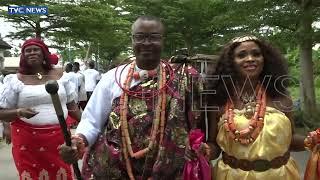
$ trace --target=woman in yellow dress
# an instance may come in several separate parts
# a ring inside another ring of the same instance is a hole
[[[304,137],[294,134],[294,123],[292,120],[292,100],[287,90],[288,78],[287,73],[288,71],[286,61],[279,51],[268,43],[259,39],[254,36],[243,36],[235,38],[224,47],[218,61],[216,72],[212,75],[217,75],[214,81],[208,83],[210,90],[216,90],[215,95],[209,99],[209,104],[214,110],[210,111],[210,133],[208,143],[210,145],[213,159],[217,158],[222,151],[222,156],[217,162],[214,168],[213,175],[213,179],[218,180],[262,180],[299,180],[300,176],[297,164],[290,156],[290,151],[304,151]]]

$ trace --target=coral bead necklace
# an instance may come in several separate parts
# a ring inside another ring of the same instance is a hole
[[[157,136],[159,133],[159,144],[161,144],[163,139],[164,132],[165,118],[166,94],[165,88],[166,84],[166,72],[163,63],[160,63],[160,70],[158,84],[159,84],[158,89],[160,93],[156,105],[155,113],[152,126],[150,138],[148,146],[145,148],[136,152],[133,152],[128,127],[127,115],[128,113],[128,91],[124,91],[120,97],[120,113],[121,133],[122,149],[126,165],[127,172],[130,179],[133,180],[135,179],[132,170],[131,162],[129,157],[138,159],[143,157],[150,151],[154,148],[157,143]],[[128,74],[125,81],[123,85],[126,90],[130,88],[131,81],[134,74],[135,61],[130,65]]]
[[[247,127],[243,129],[237,129],[234,120],[235,115],[234,112],[234,106],[231,102],[231,100],[228,101],[226,106],[225,115],[226,119],[224,119],[224,126],[229,135],[229,137],[235,141],[240,143],[244,145],[247,145],[253,142],[258,136],[264,125],[264,118],[266,107],[266,94],[263,87],[259,85],[258,86],[258,90],[255,107],[255,111],[253,111],[253,114],[250,119]],[[246,111],[244,116],[249,117],[246,115]],[[244,108],[247,110],[247,107]]]

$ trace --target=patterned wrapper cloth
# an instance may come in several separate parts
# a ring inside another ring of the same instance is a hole
[[[72,126],[74,126],[78,125],[78,121],[68,114],[67,118],[66,119],[66,123],[69,130]]]
[[[63,136],[59,125],[52,125],[36,126],[28,124],[21,120],[16,120],[11,123],[12,131],[12,143],[13,145],[12,150],[14,161],[18,171],[19,171],[20,179],[26,180],[33,179],[43,179],[72,180],[72,175],[71,166],[63,162],[63,161],[59,156],[58,147],[64,143]]]

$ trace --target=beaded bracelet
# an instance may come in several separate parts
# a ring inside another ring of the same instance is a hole
[[[86,150],[85,141],[84,143],[84,138],[78,135],[73,135],[71,138],[71,139],[76,141],[76,144],[78,153],[77,155],[78,157],[76,158],[81,159],[82,159],[83,156]]]

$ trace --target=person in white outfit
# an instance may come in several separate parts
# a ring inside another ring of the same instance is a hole
[[[67,79],[73,83],[74,83],[74,90],[76,93],[75,102],[78,103],[78,90],[79,82],[76,74],[72,71],[73,69],[73,64],[71,63],[67,63],[65,67],[65,71],[63,73],[63,77]]]
[[[4,122],[0,120],[0,141],[3,141],[7,144],[11,144],[11,130],[10,123],[6,122]],[[3,71],[1,76],[0,91],[2,91],[3,85],[6,81],[6,75],[9,73],[3,73],[6,71]]]
[[[65,67],[65,71],[63,73],[63,78],[67,79],[68,80],[74,84],[73,89],[74,87],[73,91],[75,92],[75,100],[74,100],[77,105],[78,105],[79,101],[79,88],[77,88],[81,85],[79,85],[80,83],[77,74],[73,72],[73,63],[68,63]],[[75,128],[77,125],[79,121],[73,118],[68,114],[68,115],[66,119],[67,126],[70,128]]]
[[[87,97],[85,86],[85,78],[84,74],[80,72],[80,64],[78,62],[74,62],[73,65],[73,71],[77,77],[78,79],[79,86],[78,87],[78,104],[81,108],[83,111],[86,105]]]
[[[94,61],[90,61],[89,64],[89,69],[85,70],[83,73],[85,77],[85,87],[87,95],[87,98],[89,102],[89,100],[91,95],[95,88],[97,84],[100,79],[100,75],[98,71],[94,69],[95,65]]]
[[[0,142],[1,142],[4,136],[4,126],[2,121],[0,119]],[[3,83],[2,84],[3,78],[0,83],[0,91],[1,91]],[[2,76],[1,74],[0,78]]]

